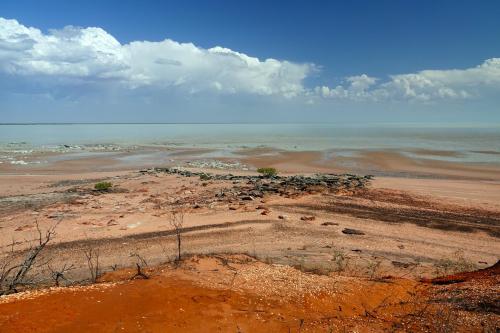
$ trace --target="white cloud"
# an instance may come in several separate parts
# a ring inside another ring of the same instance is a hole
[[[35,28],[29,28],[14,20],[0,19],[0,72],[19,77],[57,77],[56,83],[65,78],[75,84],[81,81],[109,81],[118,83],[128,88],[151,86],[158,88],[172,88],[181,89],[190,93],[208,91],[227,93],[243,93],[292,97],[304,93],[304,88],[302,82],[315,67],[311,64],[299,64],[271,59],[262,60],[221,47],[204,49],[189,43],[179,43],[169,39],[159,42],[137,41],[123,45],[101,28],[88,28],[66,27],[60,30],[51,30],[47,35]]]
[[[339,85],[332,89],[326,86],[318,87],[314,90],[323,97],[328,98],[335,98],[348,99],[359,100],[369,98],[371,93],[369,90],[371,86],[375,85],[377,80],[376,78],[370,77],[365,74],[361,74],[363,75],[347,77],[345,86]]]
[[[302,97],[305,104],[318,98],[357,101],[376,101],[383,102],[397,100],[421,102],[482,97],[487,92],[500,94],[500,58],[489,59],[477,67],[451,70],[425,70],[414,73],[394,75],[385,80],[369,76],[365,74],[347,77],[342,83],[334,87],[322,86],[314,88],[306,88],[303,82],[317,67],[312,64],[299,64],[281,60],[269,59],[262,60],[219,46],[205,49],[190,43],[181,43],[168,39],[158,42],[136,41],[123,45],[103,29],[94,27],[82,28],[70,26],[45,33],[38,29],[24,26],[16,21],[0,18],[0,84],[17,92],[30,91],[50,94],[57,97],[77,95],[82,91],[100,92],[107,89],[113,91],[117,88],[127,90],[153,91],[161,94],[165,90],[186,93],[233,94],[246,94],[262,96]]]
[[[431,101],[447,99],[480,98],[482,90],[494,90],[500,93],[500,58],[493,58],[476,67],[461,70],[457,69],[451,70],[426,70],[415,73],[394,75],[384,82],[366,75],[354,76],[346,79],[346,84],[337,86],[332,89],[325,86],[315,88],[316,93],[322,97],[358,100],[380,101],[395,100]]]

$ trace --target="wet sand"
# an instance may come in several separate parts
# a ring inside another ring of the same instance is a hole
[[[215,160],[229,162],[237,162],[247,166],[251,170],[260,167],[275,167],[282,173],[309,173],[322,172],[370,174],[386,177],[485,180],[500,181],[500,163],[477,163],[446,159],[450,157],[461,157],[459,152],[432,150],[411,150],[407,151],[385,150],[323,151],[287,151],[265,147],[259,148],[238,149],[229,151],[193,148],[160,148],[144,147],[132,151],[110,152],[94,152],[90,154],[78,153],[40,153],[21,157],[28,165],[0,164],[0,175],[15,174],[58,174],[137,170],[141,168],[164,166],[184,166],[189,161],[206,161]]]

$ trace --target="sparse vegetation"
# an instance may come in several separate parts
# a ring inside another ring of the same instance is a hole
[[[209,175],[204,173],[202,173],[201,175],[200,173],[199,179],[203,181],[207,181],[211,179]]]
[[[178,253],[176,261],[179,263],[181,259],[181,234],[183,229],[184,221],[184,212],[181,210],[177,211],[170,212],[169,221],[170,226],[174,229],[176,235],[177,241],[177,247]]]
[[[107,191],[113,186],[111,182],[99,182],[95,184],[94,188],[99,191]]]
[[[259,173],[266,177],[272,177],[277,176],[278,173],[276,169],[271,167],[261,167],[263,168],[258,168],[257,171]]]
[[[341,272],[345,270],[347,268],[348,262],[348,258],[345,254],[345,253],[339,250],[335,250],[334,249],[333,254],[331,261],[333,262],[333,270],[337,272]]]
[[[101,274],[100,263],[99,259],[100,257],[100,250],[97,248],[93,248],[89,246],[89,248],[85,249],[84,252],[85,257],[87,262],[87,266],[90,273],[91,282],[96,283]]]
[[[447,258],[439,260],[435,265],[436,271],[436,275],[446,275],[476,270],[478,268],[476,264],[466,259],[462,251],[458,251],[454,253],[452,258]]]
[[[139,253],[135,252],[130,254],[130,257],[134,257],[137,259],[136,262],[136,266],[137,272],[131,278],[131,280],[138,279],[149,279],[148,275],[142,271],[142,267],[144,266],[148,266],[147,262]]]
[[[65,275],[68,272],[76,268],[73,264],[69,265],[68,264],[64,264],[61,268],[57,269],[53,268],[49,263],[48,265],[49,270],[51,273],[51,277],[54,282],[55,287],[56,286],[60,286],[60,282],[61,280],[68,281],[68,280]]]
[[[55,235],[55,230],[58,224],[57,223],[47,230],[44,234],[40,228],[38,222],[35,220],[35,224],[37,232],[37,239],[30,246],[24,258],[14,250],[14,240],[12,243],[10,251],[3,259],[0,268],[0,295],[5,295],[19,292],[19,287],[24,287],[36,284],[32,277],[28,277],[29,273],[34,266],[41,252]]]
[[[376,276],[382,263],[382,261],[380,260],[372,260],[374,261],[370,261],[367,266],[368,275],[369,275],[371,279],[374,279]]]

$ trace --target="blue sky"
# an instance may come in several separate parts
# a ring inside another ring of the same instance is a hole
[[[264,117],[270,121],[382,121],[479,122],[500,121],[500,19],[500,1],[177,1],[45,1],[3,0],[0,6],[0,71],[0,122],[21,121],[260,121]],[[28,32],[28,26],[38,30]],[[98,32],[87,27],[99,27]]]

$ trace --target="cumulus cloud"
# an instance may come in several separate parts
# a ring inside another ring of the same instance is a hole
[[[130,89],[141,87],[169,88],[178,89],[191,93],[209,91],[224,93],[242,93],[291,97],[302,94],[305,89],[302,82],[315,67],[311,64],[300,64],[272,59],[261,60],[223,47],[204,49],[190,43],[181,43],[168,39],[159,42],[137,41],[123,45],[101,28],[81,28],[69,26],[59,30],[54,30],[44,33],[38,29],[25,26],[14,20],[0,18],[0,71],[11,76],[29,78],[58,78],[50,82],[78,83],[92,81],[116,83]]]
[[[345,79],[345,85],[339,85],[332,89],[326,86],[319,87],[315,88],[316,93],[320,94],[322,97],[329,98],[333,98],[350,99],[357,100],[369,98],[371,94],[369,90],[372,86],[376,84],[377,80],[376,78],[365,75],[367,74],[363,74],[358,76],[350,76]]]
[[[377,101],[398,100],[431,101],[447,99],[459,99],[481,97],[482,90],[492,90],[500,92],[500,58],[487,59],[483,64],[476,67],[466,69],[442,70],[426,70],[414,73],[389,76],[389,80],[384,81],[364,75],[348,77],[344,84],[331,88],[324,86],[315,88],[316,93],[322,97],[344,99]]]
[[[365,74],[347,77],[337,86],[305,87],[304,80],[318,70],[314,64],[289,62],[284,60],[268,59],[262,60],[221,46],[205,49],[190,43],[180,43],[170,39],[156,42],[148,41],[136,41],[123,45],[103,29],[96,27],[83,28],[70,26],[57,30],[46,32],[22,25],[16,20],[0,18],[0,87],[18,92],[48,94],[55,98],[76,95],[82,92],[96,92],[121,90],[159,93],[167,92],[222,94],[244,94],[261,96],[302,97],[305,103],[313,103],[316,98],[355,101],[433,101],[472,98],[481,98],[486,91],[500,93],[500,58],[492,58],[473,68],[449,70],[425,70],[414,73],[393,75],[385,79],[372,77]]]

